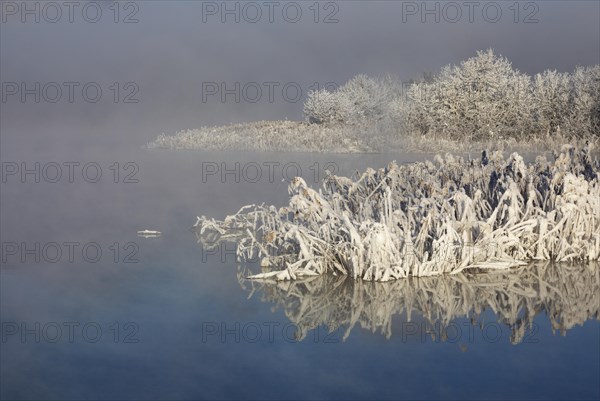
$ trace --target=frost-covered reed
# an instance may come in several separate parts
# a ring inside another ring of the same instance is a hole
[[[567,144],[552,162],[541,156],[528,165],[519,154],[513,153],[506,160],[499,151],[489,155],[484,151],[480,160],[466,160],[449,155],[431,161],[402,165],[393,162],[379,170],[369,169],[353,179],[331,175],[326,178],[322,189],[317,191],[307,186],[302,178],[294,178],[289,186],[291,198],[288,206],[278,209],[272,206],[248,206],[221,222],[200,217],[195,225],[201,237],[227,235],[237,240],[238,257],[249,260],[259,257],[264,271],[250,277],[289,280],[327,274],[348,276],[356,279],[386,281],[414,276],[430,276],[448,273],[455,274],[468,269],[503,269],[523,265],[532,260],[575,261],[598,261],[600,256],[600,164],[596,157],[593,161],[590,146],[579,150]]]
[[[509,329],[511,342],[516,344],[536,337],[532,331],[534,319],[538,314],[545,314],[549,320],[553,330],[565,335],[567,331],[577,325],[583,325],[587,320],[600,318],[600,267],[597,263],[556,265],[551,262],[537,262],[514,270],[490,272],[486,274],[475,274],[464,272],[453,275],[409,279],[383,283],[356,281],[346,277],[327,275],[286,282],[271,280],[244,280],[243,268],[239,272],[242,286],[265,302],[281,307],[288,319],[297,327],[298,340],[306,337],[310,330],[326,325],[330,332],[338,330],[345,340],[354,327],[358,326],[374,333],[379,332],[387,338],[404,336],[407,332],[393,332],[392,321],[400,316],[408,322],[416,322],[409,338],[423,339],[428,335],[444,340],[445,335],[456,336],[456,331],[469,330],[461,323],[453,323],[456,319],[467,318],[475,325],[486,325],[484,312],[489,309],[495,314],[498,322]],[[420,332],[415,333],[415,328],[421,328]]]

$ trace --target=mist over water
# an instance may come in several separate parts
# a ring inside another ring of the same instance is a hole
[[[419,330],[413,335],[405,312],[391,316],[392,337],[357,324],[344,340],[347,308],[331,309],[309,330],[301,341],[293,333],[304,321],[289,318],[300,302],[283,307],[276,302],[303,301],[315,295],[315,290],[300,283],[291,288],[266,286],[251,295],[251,285],[242,279],[231,248],[206,249],[189,229],[199,215],[222,219],[248,204],[287,205],[289,181],[298,170],[312,188],[319,188],[328,168],[338,176],[385,166],[391,161],[408,163],[433,156],[420,154],[332,155],[147,150],[142,147],[162,132],[172,134],[182,129],[261,120],[302,120],[302,104],[309,90],[332,83],[340,85],[356,74],[394,74],[404,81],[473,56],[477,50],[491,48],[510,59],[515,67],[530,74],[549,69],[564,71],[600,62],[600,3],[585,1],[538,2],[537,23],[515,23],[510,4],[501,2],[504,18],[493,24],[478,16],[474,22],[422,22],[420,15],[404,15],[401,2],[334,2],[336,9],[320,4],[319,22],[315,24],[311,2],[299,2],[304,16],[295,24],[276,14],[273,22],[221,21],[220,14],[203,16],[202,2],[139,1],[118,3],[118,23],[114,23],[114,2],[99,2],[104,17],[92,24],[76,13],[72,24],[65,15],[56,23],[25,21],[3,9],[0,27],[0,81],[29,87],[55,82],[65,90],[56,104],[41,95],[7,95],[0,102],[0,156],[3,166],[0,199],[0,235],[3,246],[0,288],[0,307],[2,326],[0,395],[1,399],[366,399],[527,398],[598,399],[600,324],[593,309],[562,334],[553,325],[546,309],[537,310],[526,338],[536,341],[511,344],[511,329],[494,308],[486,307],[478,318],[484,328],[467,337],[472,315],[460,313],[432,317],[435,323],[449,317],[464,330],[458,342],[420,336],[427,310],[418,310],[411,320]],[[228,89],[254,82],[265,90],[257,102],[203,93],[206,83],[224,83]],[[357,283],[355,288],[344,287],[351,305],[372,292]],[[87,82],[102,87],[102,96],[95,104],[81,94]],[[287,83],[301,88],[303,96],[293,103],[281,90]],[[521,283],[518,276],[509,275],[491,284],[499,292],[510,283]],[[544,300],[534,283],[521,291],[536,300]],[[162,231],[159,238],[142,238],[135,232],[145,229]],[[64,82],[77,82],[73,103],[68,100]],[[378,286],[379,299],[406,306]],[[581,300],[581,293],[564,291],[564,304]],[[277,83],[271,102],[264,83]],[[436,288],[455,288],[441,277]],[[321,22],[333,10],[336,23]],[[53,183],[57,164],[62,177]],[[532,10],[520,9],[519,21]],[[132,11],[133,23],[122,22]],[[452,296],[442,305],[452,309]],[[253,339],[258,326],[262,337]]]

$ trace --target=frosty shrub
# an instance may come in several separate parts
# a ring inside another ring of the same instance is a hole
[[[304,106],[304,113],[307,120],[312,123],[322,124],[328,123],[358,124],[375,122],[388,114],[390,103],[399,95],[398,86],[391,78],[376,79],[363,75],[358,75],[336,90],[332,92],[325,90],[314,91],[309,94]]]

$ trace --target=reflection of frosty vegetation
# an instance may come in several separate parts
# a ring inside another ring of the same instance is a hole
[[[516,152],[506,159],[498,152],[489,156],[484,152],[480,161],[467,161],[448,155],[445,159],[437,156],[435,161],[399,166],[393,163],[377,171],[369,169],[354,180],[330,175],[325,181],[323,190],[318,192],[308,187],[301,178],[294,178],[289,188],[292,196],[288,207],[248,206],[221,222],[200,217],[195,225],[201,238],[211,234],[237,240],[238,257],[248,259],[261,258],[261,265],[270,270],[251,277],[287,280],[324,274],[343,275],[366,280],[385,281],[413,276],[428,276],[446,273],[458,273],[466,269],[503,269],[521,265],[530,260],[581,261],[598,261],[600,257],[600,163],[591,160],[590,149],[579,150],[566,146],[552,163],[541,157],[528,166]]]
[[[457,318],[470,318],[476,323],[486,309],[493,311],[500,322],[507,325],[511,331],[511,342],[521,343],[537,314],[545,313],[550,321],[553,329],[563,334],[576,325],[581,325],[589,319],[599,319],[600,291],[600,266],[594,264],[554,265],[548,262],[538,262],[532,265],[508,271],[474,274],[462,273],[435,277],[415,278],[384,283],[357,281],[338,276],[318,276],[290,282],[267,280],[244,282],[242,273],[240,279],[243,285],[251,285],[252,294],[259,294],[263,301],[280,306],[302,336],[309,331],[325,324],[331,332],[341,328],[345,330],[344,340],[356,325],[373,332],[379,332],[389,338],[392,334],[392,318],[397,315],[404,315],[409,322],[416,316],[424,318],[430,333],[443,333],[445,328]]]

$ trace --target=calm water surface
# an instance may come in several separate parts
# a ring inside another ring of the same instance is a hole
[[[600,399],[600,324],[598,319],[599,267],[536,265],[520,271],[475,277],[463,276],[433,278],[381,284],[349,282],[332,276],[294,283],[270,284],[243,281],[243,271],[231,253],[233,246],[205,247],[189,229],[198,214],[221,219],[247,204],[267,202],[282,207],[288,199],[286,182],[297,170],[315,187],[327,169],[346,175],[369,166],[379,168],[391,161],[410,162],[419,157],[403,155],[320,156],[299,154],[243,156],[233,153],[151,152],[142,151],[79,159],[100,163],[103,175],[96,184],[77,178],[70,184],[64,179],[57,183],[8,180],[1,193],[2,242],[18,245],[16,256],[4,251],[0,284],[2,326],[1,393],[2,399],[325,399],[483,399]],[[140,238],[135,233],[145,228],[164,232],[159,238]],[[222,179],[216,169],[239,170],[239,183],[231,172]],[[124,177],[131,172],[138,183],[123,183]],[[75,243],[72,259],[65,243]],[[134,162],[139,170],[123,167],[126,162]],[[115,184],[114,161],[120,174]],[[34,251],[21,256],[23,246]]]

